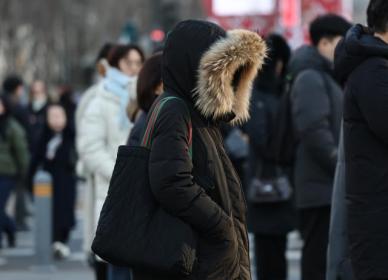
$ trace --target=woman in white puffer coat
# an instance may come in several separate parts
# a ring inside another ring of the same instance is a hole
[[[86,191],[86,210],[92,216],[85,220],[85,247],[89,250],[102,206],[105,200],[114,166],[118,147],[126,143],[127,138],[133,125],[128,119],[126,110],[129,103],[134,101],[136,97],[136,84],[137,76],[144,60],[144,56],[142,52],[138,47],[131,45],[118,45],[113,48],[109,54],[108,61],[110,66],[106,73],[105,77],[95,88],[96,93],[94,98],[89,103],[85,109],[82,117],[79,121],[77,131],[77,148],[80,159],[83,163],[85,168],[90,176],[91,183]],[[101,262],[97,262],[96,269],[96,279],[103,280],[107,279],[106,265]]]

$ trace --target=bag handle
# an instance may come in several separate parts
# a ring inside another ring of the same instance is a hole
[[[152,138],[157,118],[163,107],[168,101],[175,99],[181,100],[184,102],[181,98],[177,97],[166,97],[157,101],[157,102],[154,106],[151,114],[149,117],[148,123],[143,137],[142,144],[141,146],[145,147],[149,149],[151,148],[152,144]],[[191,159],[192,157],[192,127],[191,120],[188,127],[189,135],[189,153]],[[188,109],[186,104],[185,102],[186,109]]]

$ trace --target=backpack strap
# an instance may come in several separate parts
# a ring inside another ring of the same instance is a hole
[[[152,138],[156,121],[161,111],[164,106],[168,101],[176,99],[180,100],[184,102],[185,106],[188,111],[189,112],[188,108],[186,104],[181,98],[177,97],[169,96],[171,97],[167,97],[160,99],[154,104],[151,115],[149,117],[146,129],[141,144],[141,146],[146,148],[151,149],[152,143]],[[189,138],[188,140],[189,144],[189,153],[191,159],[192,157],[192,126],[191,119],[188,126]]]

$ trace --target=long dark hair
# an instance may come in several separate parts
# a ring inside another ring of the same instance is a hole
[[[139,107],[144,111],[147,112],[149,111],[156,97],[155,91],[162,81],[162,75],[161,71],[162,65],[162,52],[157,52],[148,59],[145,63],[139,74],[138,78],[137,87],[137,99]]]

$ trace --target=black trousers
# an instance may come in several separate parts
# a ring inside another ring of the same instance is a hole
[[[300,230],[304,244],[302,252],[302,280],[325,280],[326,276],[326,264],[328,241],[330,218],[330,206],[323,206],[325,207],[312,208],[308,208],[300,210]]]
[[[58,242],[57,241],[62,243],[67,244],[70,238],[70,232],[71,230],[69,229],[53,228],[53,241],[56,242]]]
[[[286,235],[269,235],[255,234],[255,261],[257,274],[257,278],[261,280],[287,280],[287,272],[288,270],[286,257],[287,237]]]

